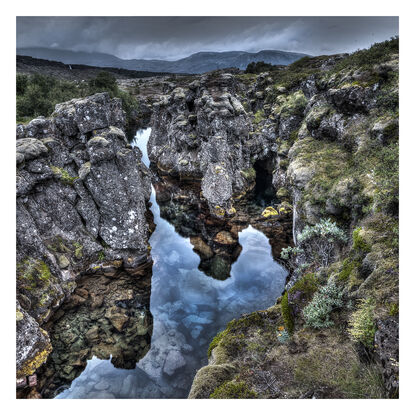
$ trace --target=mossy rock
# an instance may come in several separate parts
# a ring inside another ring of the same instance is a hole
[[[210,365],[203,367],[196,373],[188,398],[191,399],[204,399],[209,398],[216,388],[233,377],[236,371],[235,367],[231,364],[217,364],[215,365]]]

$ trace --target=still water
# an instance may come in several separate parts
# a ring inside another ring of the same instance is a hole
[[[154,264],[153,269],[150,308],[154,324],[150,350],[137,364],[135,370],[116,369],[109,360],[101,360],[95,357],[90,360],[81,375],[71,383],[71,387],[60,393],[56,398],[186,398],[197,370],[207,363],[207,349],[213,337],[220,331],[224,329],[229,321],[245,313],[267,308],[273,304],[282,291],[287,271],[272,258],[271,247],[266,236],[250,226],[239,233],[239,242],[243,249],[236,262],[232,265],[230,277],[222,282],[207,276],[197,268],[201,260],[194,251],[189,239],[181,236],[176,232],[172,224],[160,217],[160,211],[153,188],[151,198],[152,208],[156,228],[150,239]],[[142,161],[148,166],[147,144],[151,130],[147,129],[137,132],[133,145],[139,147],[143,154]]]

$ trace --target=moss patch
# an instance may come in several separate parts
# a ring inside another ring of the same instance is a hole
[[[247,386],[245,382],[238,382],[230,381],[226,382],[214,390],[214,391],[210,396],[210,398],[215,399],[253,399],[258,397],[257,393],[252,390]]]

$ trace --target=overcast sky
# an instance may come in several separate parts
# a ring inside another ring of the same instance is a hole
[[[392,17],[17,17],[17,47],[51,47],[78,51],[110,53],[121,58],[165,59],[172,60],[181,58],[200,51],[224,51],[237,50],[254,52],[265,49],[274,49],[307,53],[313,55],[348,52],[367,47],[376,42],[384,40],[398,34],[398,17]]]

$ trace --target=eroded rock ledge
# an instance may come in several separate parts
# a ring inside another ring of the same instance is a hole
[[[16,157],[17,167],[17,307],[16,311],[17,329],[17,377],[29,376],[45,361],[51,348],[48,334],[40,328],[76,287],[75,280],[81,273],[97,272],[110,273],[120,268],[134,275],[140,273],[140,268],[151,260],[148,243],[151,215],[147,209],[151,188],[148,169],[141,163],[141,150],[129,146],[123,131],[125,120],[120,99],[111,99],[106,92],[82,99],[76,99],[57,105],[51,118],[36,118],[26,125],[17,125]]]

